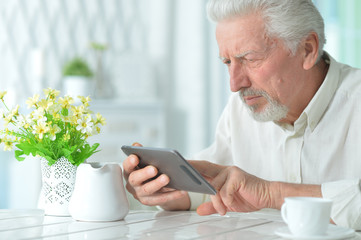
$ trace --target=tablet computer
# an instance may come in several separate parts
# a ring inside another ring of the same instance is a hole
[[[122,151],[128,156],[132,154],[139,156],[139,167],[142,168],[148,165],[152,165],[158,169],[159,175],[163,173],[167,175],[170,179],[169,184],[165,187],[175,188],[173,189],[188,191],[215,195],[216,191],[201,175],[198,171],[189,164],[176,150],[163,148],[138,147],[136,146],[125,146],[127,145],[121,147]]]

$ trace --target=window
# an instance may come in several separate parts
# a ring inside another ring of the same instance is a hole
[[[331,54],[337,61],[356,67],[361,68],[361,15],[359,14],[361,10],[361,0],[314,0],[314,2],[324,19],[325,23],[325,32],[327,41],[324,49]]]

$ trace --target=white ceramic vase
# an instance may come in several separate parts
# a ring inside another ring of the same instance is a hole
[[[70,213],[73,218],[80,221],[115,221],[123,219],[129,213],[129,204],[123,183],[122,170],[118,163],[82,163],[78,167],[74,191],[70,201],[69,210]]]
[[[76,101],[78,96],[86,96],[90,95],[92,82],[89,78],[81,76],[68,76],[63,79],[63,90],[65,94],[69,95],[75,99]]]
[[[70,216],[68,209],[70,200],[74,189],[77,166],[72,165],[65,157],[61,157],[51,166],[48,165],[48,162],[45,158],[41,158],[42,185],[42,187],[39,199],[39,208],[44,209],[45,215],[64,216]]]

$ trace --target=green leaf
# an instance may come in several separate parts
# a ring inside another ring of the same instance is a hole
[[[22,161],[26,158],[24,157],[19,157],[23,155],[24,155],[24,151],[19,150],[15,150],[15,157],[18,161]]]
[[[49,156],[42,154],[44,153],[39,152],[38,156],[45,158],[48,162],[49,166],[53,165],[57,160],[58,159],[55,159]]]
[[[22,154],[25,155],[30,155],[30,154],[34,155],[36,148],[34,146],[27,142],[22,142],[24,143],[20,143],[15,145],[18,149],[22,150]]]

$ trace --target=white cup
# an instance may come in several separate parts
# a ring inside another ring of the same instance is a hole
[[[330,221],[330,216],[332,204],[331,200],[327,199],[311,197],[289,197],[285,198],[285,202],[282,206],[281,211],[282,219],[286,222],[291,233],[296,236],[310,236],[325,235]]]

